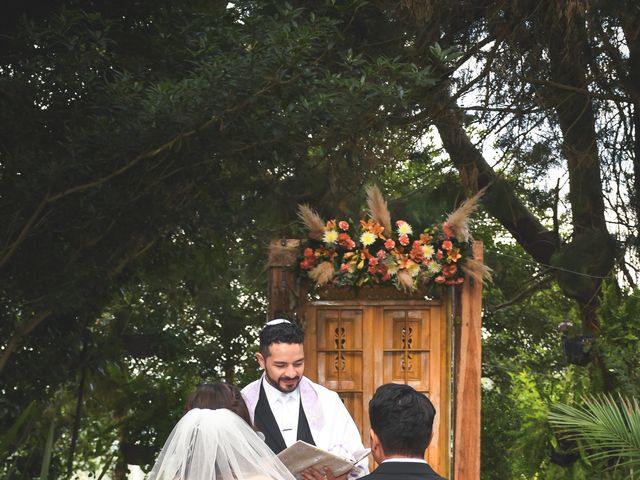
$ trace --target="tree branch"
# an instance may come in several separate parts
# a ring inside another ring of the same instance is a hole
[[[27,322],[21,325],[18,329],[9,339],[0,358],[0,372],[1,374],[10,357],[18,347],[21,339],[35,328],[52,313],[52,309],[48,309],[32,316]]]
[[[488,307],[488,312],[494,313],[500,310],[511,306],[520,302],[534,293],[541,290],[550,284],[554,280],[554,276],[550,275],[551,271],[549,269],[541,273],[541,276],[528,286],[524,288],[509,300],[493,307]]]
[[[445,149],[459,172],[465,185],[474,191],[489,186],[482,202],[489,212],[504,226],[533,258],[538,262],[548,264],[559,242],[554,232],[547,230],[514,193],[508,183],[501,179],[485,160],[481,152],[474,146],[463,127],[463,113],[457,105],[451,103],[451,98],[446,91],[442,91],[435,100],[441,107],[450,106],[434,119],[434,123],[440,135]]]

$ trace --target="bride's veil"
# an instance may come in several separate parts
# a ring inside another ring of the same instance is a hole
[[[147,480],[294,480],[293,476],[246,422],[236,414],[226,409],[196,409],[189,410],[178,422],[169,436]]]

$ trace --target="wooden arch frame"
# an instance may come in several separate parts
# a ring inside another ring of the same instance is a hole
[[[448,472],[439,472],[451,480],[480,480],[481,392],[481,326],[482,284],[469,276],[461,287],[452,288],[446,297],[447,309],[450,325],[447,342],[450,349],[449,362],[446,368],[450,369],[450,388],[449,435],[450,457],[447,467]],[[304,311],[306,300],[306,292],[290,267],[294,264],[300,245],[299,240],[273,240],[272,245],[281,253],[288,250],[290,254],[270,256],[268,283],[268,318],[285,317],[304,323],[300,313]],[[475,241],[472,246],[474,259],[483,260],[483,247],[481,242]],[[367,432],[361,432],[365,437]]]

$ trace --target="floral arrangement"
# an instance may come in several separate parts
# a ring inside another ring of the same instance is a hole
[[[299,268],[319,286],[330,284],[338,286],[353,286],[394,284],[399,290],[413,291],[432,282],[437,284],[452,285],[464,283],[465,273],[481,279],[490,279],[489,269],[470,256],[470,237],[468,227],[469,216],[475,209],[482,192],[468,200],[442,223],[418,231],[404,220],[396,220],[393,227],[387,206],[378,188],[374,186],[367,190],[369,213],[368,217],[356,223],[341,219],[322,220],[317,213],[304,204],[299,207],[299,215],[309,232],[309,238],[303,246],[302,256],[299,260]]]

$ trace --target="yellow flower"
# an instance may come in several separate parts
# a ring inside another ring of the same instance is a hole
[[[411,262],[407,267],[407,269],[413,278],[419,274],[420,270],[420,265],[416,264],[415,262]]]
[[[432,245],[424,245],[420,248],[422,248],[423,254],[425,258],[431,258],[434,252],[434,249]]]
[[[441,271],[441,265],[434,261],[431,261],[428,266],[428,269],[429,273],[434,274],[435,274]]]
[[[338,235],[337,231],[335,230],[326,230],[323,236],[323,241],[327,244],[333,244],[337,241]]]
[[[363,233],[362,233],[360,237],[360,241],[364,246],[368,246],[372,244],[376,241],[377,236],[373,233],[367,231]]]
[[[394,275],[398,272],[399,268],[397,262],[393,259],[389,259],[384,262],[384,263],[387,267],[388,270],[387,270],[390,275]]]
[[[398,223],[398,227],[397,229],[399,234],[402,235],[411,235],[412,233],[412,228],[408,223],[404,222],[400,223]]]

